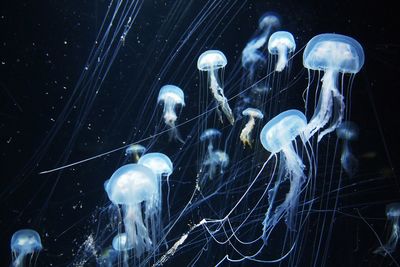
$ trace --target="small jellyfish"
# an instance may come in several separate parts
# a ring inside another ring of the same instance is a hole
[[[285,216],[287,225],[290,229],[294,229],[294,217],[297,211],[299,196],[303,185],[306,180],[304,172],[305,167],[301,159],[297,153],[298,149],[294,146],[296,138],[299,137],[305,148],[305,141],[303,132],[307,124],[305,115],[300,111],[292,109],[281,113],[269,121],[263,128],[260,134],[260,139],[263,147],[274,155],[280,155],[277,179],[275,185],[268,193],[269,207],[266,213],[263,223],[263,236],[264,242],[267,242],[269,234],[282,217]],[[287,179],[290,181],[290,187],[284,201],[273,210],[275,200],[280,184]]]
[[[208,153],[212,152],[214,149],[214,147],[213,140],[221,136],[221,132],[219,130],[212,128],[208,129],[207,129],[201,134],[200,139],[201,142],[208,142],[208,146],[207,147]]]
[[[128,242],[128,237],[126,233],[119,233],[113,238],[112,243],[112,247],[114,251],[116,251],[121,252],[130,250],[133,248],[132,244]]]
[[[251,133],[255,125],[255,119],[261,119],[263,118],[263,114],[259,109],[251,108],[246,108],[242,113],[243,116],[249,116],[249,119],[245,126],[242,130],[240,136],[240,140],[243,142],[244,146],[249,145],[251,148],[252,141],[251,137]]]
[[[104,250],[101,254],[97,259],[97,263],[99,267],[112,267],[116,262],[118,258],[118,251],[111,247],[109,247],[105,249]],[[114,239],[113,242],[114,244]]]
[[[233,125],[234,123],[234,117],[232,111],[230,107],[227,99],[224,94],[222,84],[218,76],[218,70],[223,68],[227,65],[227,60],[225,56],[221,51],[217,50],[209,50],[202,53],[199,57],[197,62],[197,66],[200,71],[206,71],[208,74],[208,83],[214,98],[217,102],[217,111],[221,122],[223,122],[221,112],[222,111],[225,115],[229,122]]]
[[[391,233],[389,239],[386,244],[383,245],[377,248],[374,252],[376,254],[380,254],[384,256],[385,256],[394,252],[396,248],[399,239],[400,231],[399,219],[400,215],[400,203],[396,202],[397,203],[392,203],[387,205],[386,208],[386,215],[391,227]]]
[[[343,74],[348,73],[353,75],[359,72],[364,63],[364,52],[362,47],[359,42],[352,38],[344,35],[336,34],[321,34],[312,38],[307,44],[303,54],[303,63],[304,67],[310,70],[325,71],[321,80],[322,84],[318,103],[313,116],[310,121],[305,132],[306,139],[308,139],[321,129],[331,120],[331,124],[318,135],[318,143],[323,136],[335,130],[342,121],[345,107],[344,98],[341,92],[344,88],[338,88],[339,73]]]
[[[157,103],[163,102],[163,115],[166,125],[170,127],[170,140],[174,139],[179,141],[182,143],[184,142],[180,136],[175,124],[177,119],[177,115],[175,109],[178,104],[182,107],[185,106],[184,96],[184,92],[178,87],[174,85],[165,85],[160,89],[158,97]]]
[[[160,208],[157,204],[161,196],[159,194],[157,177],[153,171],[147,167],[139,164],[128,164],[121,167],[114,172],[109,181],[105,183],[105,189],[111,202],[116,205],[121,205],[123,212],[123,220],[126,238],[126,246],[132,247],[136,257],[140,257],[145,252],[150,251],[153,245],[156,241],[152,232],[148,232],[158,227],[160,218],[158,217]]]
[[[268,50],[270,54],[274,55],[278,55],[278,60],[276,64],[275,71],[280,72],[287,66],[288,62],[288,54],[292,53],[294,52],[296,48],[296,44],[294,38],[292,34],[286,31],[277,31],[270,36],[268,44]]]
[[[353,177],[357,171],[358,167],[358,161],[352,152],[352,150],[349,143],[357,139],[359,133],[357,125],[354,123],[349,121],[345,121],[340,124],[336,130],[337,137],[343,140],[341,158],[340,157],[342,167],[349,177]]]
[[[167,200],[169,200],[169,177],[173,171],[173,164],[168,156],[164,154],[160,153],[149,153],[144,155],[139,159],[138,164],[145,166],[152,170],[157,176],[158,190],[158,194],[161,196],[162,194],[161,187],[162,189],[162,177],[166,175],[166,180],[168,185]],[[157,202],[158,207],[160,207],[159,211],[161,211],[162,201],[161,203],[162,199],[160,196],[158,204]],[[167,207],[169,207],[169,203],[167,203]],[[168,213],[169,215],[169,208]]]
[[[251,80],[254,76],[255,71],[257,65],[265,62],[266,60],[261,49],[265,44],[270,36],[271,32],[275,27],[279,27],[280,21],[277,15],[272,13],[266,13],[260,18],[259,23],[259,34],[248,42],[242,52],[242,66],[249,71]]]
[[[146,149],[145,147],[139,144],[132,144],[127,147],[125,151],[125,156],[133,158],[136,163],[142,155],[145,153]]]
[[[219,150],[215,150],[210,153],[208,153],[203,163],[203,167],[204,167],[206,175],[201,179],[200,184],[203,185],[207,179],[212,179],[216,176],[218,168],[220,174],[223,174],[226,167],[228,166],[229,162],[229,157],[227,153],[223,151]]]
[[[10,243],[12,254],[12,262],[11,267],[21,267],[25,266],[26,257],[30,253],[32,258],[35,253],[42,251],[42,246],[41,239],[39,235],[35,230],[27,229],[22,229],[14,233],[11,239],[11,243]]]

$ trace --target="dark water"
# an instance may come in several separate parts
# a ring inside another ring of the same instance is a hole
[[[157,251],[139,259],[130,258],[129,265],[149,266],[158,261],[181,236],[204,218],[223,218],[245,194],[240,206],[232,213],[231,224],[240,240],[254,240],[260,236],[268,201],[262,193],[271,176],[273,162],[267,166],[260,180],[246,193],[258,171],[269,155],[259,143],[258,134],[264,124],[280,112],[292,108],[304,111],[303,92],[307,87],[308,72],[302,67],[302,52],[309,39],[320,33],[338,33],[354,37],[364,48],[365,64],[349,86],[349,77],[345,76],[346,116],[357,124],[360,130],[359,139],[351,144],[359,163],[358,173],[351,178],[341,171],[339,158],[341,147],[334,134],[325,137],[317,147],[314,142],[312,148],[317,157],[317,172],[312,181],[313,191],[304,191],[300,199],[300,207],[309,210],[302,226],[290,232],[282,221],[272,235],[267,247],[257,256],[258,260],[269,261],[280,258],[290,251],[289,256],[275,263],[257,262],[243,259],[243,255],[253,255],[263,244],[259,241],[245,245],[234,239],[227,243],[226,228],[211,234],[202,226],[195,228],[177,252],[166,262],[165,266],[215,266],[226,255],[241,261],[235,262],[223,261],[220,266],[397,266],[398,251],[386,257],[372,253],[380,245],[377,237],[386,242],[391,228],[386,219],[385,206],[400,199],[398,175],[399,143],[398,95],[400,70],[398,66],[399,54],[398,26],[395,6],[371,1],[309,1],[305,4],[298,1],[129,1],[123,3],[111,27],[110,23],[117,1],[17,1],[1,4],[1,69],[0,73],[1,163],[1,264],[6,267],[11,261],[10,240],[13,233],[21,228],[33,228],[41,235],[44,250],[37,256],[37,266],[96,266],[96,261],[109,245],[118,228],[113,222],[116,212],[104,191],[103,184],[119,166],[127,163],[123,146],[139,141],[151,152],[163,152],[175,163],[169,186],[164,182],[162,222],[165,239]],[[224,72],[225,94],[235,112],[242,107],[243,91],[251,86],[240,64],[242,50],[256,32],[259,18],[267,11],[277,12],[281,20],[280,30],[287,30],[295,36],[297,49],[290,63],[290,69],[281,74],[262,72],[253,82],[269,83],[273,89],[263,100],[265,117],[255,129],[256,142],[252,149],[244,149],[238,138],[245,119],[238,119],[234,127],[220,123],[212,106],[211,97],[205,85],[205,77],[196,68],[197,57],[207,49],[222,50],[229,61]],[[219,128],[223,133],[216,146],[229,154],[230,162],[225,173],[209,181],[186,207],[192,195],[206,147],[198,142],[199,134],[207,127]],[[176,84],[184,90],[186,104],[179,116],[177,124],[185,143],[170,141],[162,117],[162,106],[157,104],[158,91],[164,84]],[[60,171],[39,175],[43,171],[120,148],[114,152]],[[137,15],[131,25],[126,16],[120,31],[116,28],[127,4],[136,4]],[[289,186],[285,182],[278,194],[284,198]],[[315,96],[311,91],[308,108],[312,110]],[[209,224],[209,231],[215,230],[219,225]],[[125,29],[127,34],[123,41],[119,38]],[[168,208],[166,193],[170,190]]]

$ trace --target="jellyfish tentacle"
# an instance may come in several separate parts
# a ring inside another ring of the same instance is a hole
[[[220,86],[216,77],[216,73],[214,73],[218,70],[213,70],[211,71],[210,72],[210,87],[211,91],[221,110],[225,115],[230,123],[233,125],[234,123],[234,118],[233,114],[226,97],[225,96],[222,87]]]
[[[252,131],[255,125],[255,118],[251,116],[250,117],[250,118],[241,132],[240,136],[240,140],[243,142],[244,146],[248,145],[249,147],[253,146],[251,145],[252,141],[250,135],[251,131]]]
[[[281,72],[286,66],[288,61],[287,56],[287,48],[285,46],[282,46],[278,47],[279,52],[278,53],[278,61],[277,61],[275,70],[279,72]]]

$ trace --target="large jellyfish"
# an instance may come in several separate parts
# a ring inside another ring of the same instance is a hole
[[[310,70],[325,71],[321,80],[322,84],[318,103],[313,115],[305,131],[305,135],[307,139],[314,135],[318,131],[324,127],[331,118],[331,124],[318,135],[318,143],[323,136],[335,130],[343,119],[345,106],[343,94],[343,88],[337,86],[339,77],[339,73],[346,74],[344,73],[354,74],[358,73],[364,64],[364,54],[363,49],[359,42],[352,38],[341,34],[321,34],[312,38],[307,44],[303,54],[303,66]]]
[[[287,66],[288,62],[288,54],[292,53],[294,52],[296,48],[296,44],[294,38],[292,34],[286,31],[277,31],[270,36],[268,44],[268,51],[273,55],[278,55],[278,60],[276,64],[275,71],[280,72]]]
[[[256,65],[262,63],[266,61],[265,57],[260,49],[264,46],[268,39],[271,33],[272,29],[280,25],[280,21],[277,15],[271,13],[267,13],[261,17],[259,21],[259,28],[260,34],[249,41],[245,47],[242,52],[242,66],[249,71],[251,80],[253,78],[256,69]]]
[[[305,115],[300,111],[292,109],[281,113],[269,121],[263,128],[260,134],[260,139],[264,148],[275,155],[280,154],[277,180],[274,187],[268,193],[269,207],[266,213],[263,223],[263,237],[265,242],[267,242],[269,234],[282,217],[286,216],[286,223],[289,228],[293,229],[295,225],[294,217],[298,208],[299,195],[306,178],[304,171],[305,166],[297,153],[298,149],[296,145],[296,138],[299,137],[304,146],[306,141],[303,135],[303,132],[307,124]],[[287,179],[291,182],[289,191],[286,195],[285,200],[273,210],[273,206],[278,190],[280,184]]]
[[[358,166],[358,161],[352,152],[351,147],[349,143],[357,139],[359,133],[357,125],[354,123],[349,121],[345,121],[340,124],[336,130],[337,137],[342,140],[342,151],[340,161],[341,159],[341,165],[345,172],[351,177],[357,172]]]
[[[399,201],[394,203],[388,204],[386,207],[386,215],[391,227],[391,233],[389,239],[386,244],[383,245],[377,248],[373,253],[380,254],[384,256],[385,256],[394,252],[396,248],[399,239],[400,231],[399,219],[400,217],[400,205]]]
[[[144,152],[145,154],[146,149],[145,147],[139,144],[133,144],[129,146],[128,146],[125,151],[125,155],[128,157],[132,157],[136,163]]]
[[[179,141],[183,143],[183,141],[176,127],[177,115],[175,109],[178,104],[182,107],[185,106],[184,96],[184,92],[178,87],[174,85],[165,85],[160,89],[157,101],[158,103],[163,102],[164,107],[163,110],[163,116],[166,124],[171,128],[170,133],[170,140],[174,139]]]
[[[217,111],[221,122],[223,122],[221,111],[224,113],[229,122],[233,125],[235,120],[227,99],[224,94],[223,87],[221,81],[219,76],[218,78],[218,70],[223,68],[227,65],[227,60],[225,56],[221,51],[217,50],[209,50],[202,53],[199,57],[197,63],[197,68],[201,71],[206,71],[208,74],[208,83],[214,98],[217,102]]]
[[[11,243],[10,243],[12,254],[12,262],[11,267],[21,267],[25,266],[26,257],[30,253],[32,258],[35,253],[42,251],[42,246],[41,239],[39,235],[35,230],[27,229],[22,229],[14,233],[11,239]]]
[[[242,113],[243,116],[247,116],[250,118],[249,119],[245,126],[242,130],[240,136],[240,140],[243,142],[244,146],[249,145],[251,148],[252,141],[251,136],[251,132],[252,132],[255,125],[255,119],[261,119],[263,118],[263,114],[259,109],[251,108],[246,108]]]
[[[134,253],[136,257],[140,257],[145,252],[150,251],[153,245],[156,241],[153,234],[148,232],[154,230],[160,218],[158,218],[160,208],[157,204],[160,198],[160,193],[158,189],[158,182],[155,173],[147,167],[139,164],[128,164],[121,167],[115,171],[109,180],[110,181],[104,185],[109,198],[115,205],[121,205],[123,210],[123,219],[126,238],[126,246],[132,247]],[[150,237],[152,234],[153,238]]]

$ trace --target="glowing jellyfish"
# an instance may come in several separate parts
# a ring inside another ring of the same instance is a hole
[[[144,152],[145,154],[146,149],[145,147],[139,144],[133,144],[129,146],[128,146],[125,151],[125,155],[129,157],[132,157],[136,163]]]
[[[221,122],[223,122],[221,112],[222,111],[225,115],[229,122],[233,125],[234,123],[234,117],[232,111],[224,94],[222,84],[218,75],[218,70],[223,68],[227,65],[227,60],[225,56],[221,51],[217,50],[209,50],[202,53],[199,57],[197,63],[197,68],[201,71],[206,71],[208,74],[208,81],[212,94],[214,98],[217,102],[217,111]]]
[[[97,260],[97,263],[99,267],[112,267],[117,260],[118,258],[118,251],[111,247],[107,247],[102,253]],[[113,242],[114,244],[114,239]]]
[[[277,15],[272,13],[267,13],[261,17],[259,21],[259,28],[260,34],[259,34],[248,42],[242,52],[242,66],[250,72],[250,78],[252,79],[257,65],[266,61],[265,57],[263,54],[262,48],[267,41],[271,33],[272,29],[280,25],[280,21]]]
[[[228,166],[229,162],[229,157],[227,153],[223,151],[219,150],[215,150],[210,153],[208,153],[203,163],[203,166],[205,170],[206,175],[201,179],[200,183],[202,186],[207,179],[212,179],[216,176],[218,168],[219,170],[219,174],[223,174],[226,167]]]
[[[303,135],[303,132],[307,124],[305,115],[300,111],[292,109],[281,113],[269,121],[263,128],[260,134],[260,139],[264,148],[275,155],[280,154],[277,180],[274,187],[268,193],[269,206],[263,222],[263,236],[265,243],[268,239],[268,235],[284,215],[286,218],[286,224],[290,229],[294,229],[294,217],[297,211],[300,192],[306,178],[303,171],[305,167],[301,159],[297,153],[297,147],[294,146],[296,138],[299,137],[302,143],[306,142]],[[272,211],[279,186],[287,178],[290,183],[290,187],[289,191],[286,195],[285,200]]]
[[[357,139],[359,133],[357,125],[354,123],[349,121],[345,121],[340,124],[336,130],[337,137],[342,140],[342,151],[340,161],[341,159],[341,165],[345,172],[351,177],[357,172],[358,166],[358,161],[352,152],[352,150],[349,143]]]
[[[158,194],[162,197],[162,176],[166,176],[167,185],[168,189],[167,196],[167,207],[169,207],[169,195],[170,191],[169,184],[169,178],[173,171],[173,164],[168,156],[164,154],[160,153],[149,153],[144,155],[139,159],[138,164],[145,166],[152,170],[157,176],[158,190]],[[161,211],[162,202],[162,198],[160,196],[158,203],[159,211]],[[169,209],[168,210],[168,214],[170,214]]]
[[[42,246],[41,239],[39,235],[35,230],[27,229],[22,229],[14,233],[11,239],[11,243],[10,243],[12,254],[12,262],[11,266],[16,267],[21,267],[25,266],[26,257],[30,253],[32,258],[35,253],[42,251]]]
[[[128,237],[126,233],[119,233],[113,238],[112,243],[112,248],[116,251],[122,252],[123,251],[127,251],[133,248],[131,243],[128,242]]]
[[[400,231],[399,219],[400,215],[400,203],[396,202],[397,203],[392,203],[387,205],[386,208],[386,215],[389,222],[391,226],[391,233],[389,239],[386,244],[383,245],[375,250],[374,253],[379,254],[385,256],[394,252],[396,248],[399,239]]]
[[[163,111],[163,115],[166,126],[167,124],[171,128],[170,133],[170,140],[174,138],[175,139],[183,143],[183,141],[179,134],[175,124],[177,119],[177,115],[175,109],[178,104],[182,107],[185,106],[184,96],[184,92],[178,87],[174,85],[165,85],[160,89],[157,101],[158,103],[162,102],[164,106]]]
[[[292,53],[294,52],[296,48],[296,44],[294,38],[292,34],[286,31],[279,31],[272,34],[269,39],[268,46],[268,51],[273,55],[278,55],[278,60],[276,64],[275,71],[280,72],[287,66],[288,62],[288,54]]]
[[[263,118],[263,114],[259,109],[251,108],[246,108],[242,113],[243,116],[247,116],[250,118],[249,119],[245,126],[242,130],[240,136],[240,140],[243,142],[244,146],[248,145],[251,147],[252,140],[251,139],[251,133],[255,125],[255,119],[261,119]]]
[[[156,241],[154,232],[160,219],[158,216],[160,207],[157,204],[160,198],[157,178],[154,172],[147,167],[139,164],[128,164],[121,167],[115,171],[105,186],[106,191],[109,198],[115,205],[121,205],[123,212],[123,219],[126,238],[126,246],[131,247],[136,257],[140,257],[142,253],[150,250]]]
[[[312,38],[307,44],[303,54],[303,66],[310,70],[325,71],[321,80],[322,84],[318,103],[313,116],[309,123],[305,132],[306,138],[308,139],[325,126],[331,118],[333,112],[333,117],[329,126],[318,134],[318,142],[325,135],[335,130],[342,121],[345,107],[344,98],[342,94],[343,88],[339,88],[337,84],[339,77],[339,73],[346,74],[355,74],[359,72],[364,63],[364,54],[362,46],[354,39],[345,35],[335,34],[321,34]]]
[[[221,136],[221,132],[219,130],[212,128],[208,129],[207,129],[201,134],[200,139],[201,142],[208,142],[208,146],[207,147],[208,153],[212,152],[214,148],[213,141],[215,139]]]

